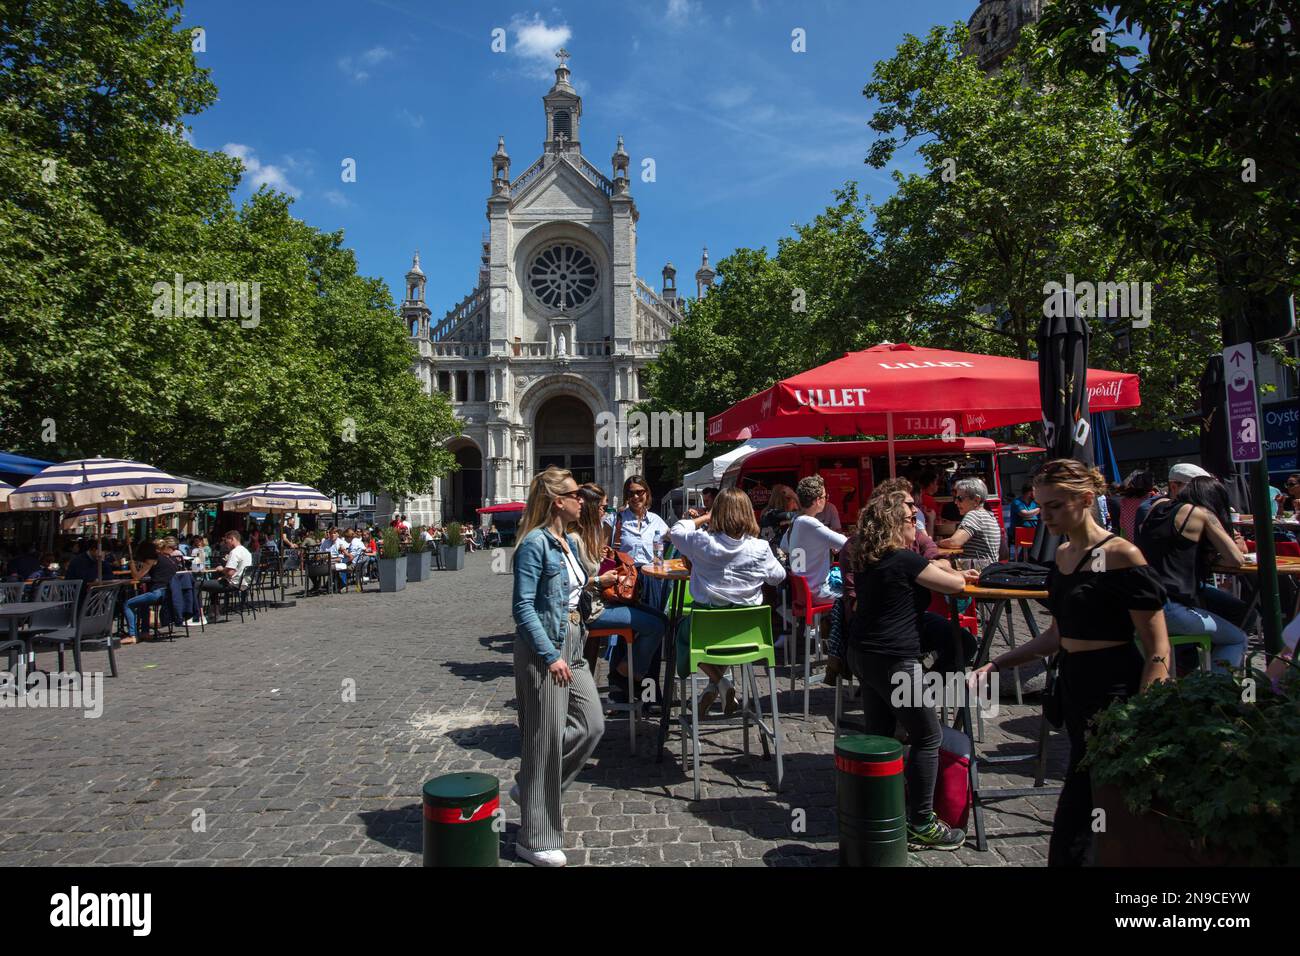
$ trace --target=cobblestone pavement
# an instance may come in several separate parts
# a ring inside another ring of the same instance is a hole
[[[501,859],[511,863],[519,813],[504,796],[518,762],[508,576],[493,573],[491,554],[478,553],[461,572],[434,572],[431,580],[388,595],[376,591],[300,599],[296,607],[272,610],[240,624],[238,617],[184,639],[125,647],[119,654],[120,678],[106,678],[104,715],[94,720],[68,709],[0,709],[5,744],[0,752],[0,864],[322,865],[419,865],[422,828],[419,790],[426,780],[443,772],[477,770],[499,776],[508,818]],[[784,718],[786,786],[776,794],[773,762],[742,754],[739,728],[710,731],[703,748],[703,800],[694,803],[675,734],[664,763],[654,762],[650,724],[642,724],[637,756],[630,756],[625,722],[611,719],[596,754],[565,800],[566,847],[572,865],[833,865],[838,861],[831,723],[833,692],[819,685],[813,692],[811,718]],[[991,850],[912,854],[914,866],[1043,865],[1055,796],[1003,801],[986,815]],[[985,752],[1022,752],[1030,748],[1037,721],[1031,707],[1011,704],[984,727]],[[1017,764],[1004,774],[984,773],[985,785],[1029,786],[1029,764]],[[1048,782],[1059,782],[1065,759],[1066,740],[1053,734]],[[103,653],[87,653],[87,666],[108,668]],[[55,668],[53,654],[41,654],[39,667]],[[790,715],[792,699],[782,691],[781,710]],[[350,680],[355,682],[355,702],[344,701]]]

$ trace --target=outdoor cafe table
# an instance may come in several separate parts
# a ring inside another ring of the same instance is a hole
[[[1241,576],[1243,585],[1250,588],[1250,595],[1247,601],[1246,619],[1250,618],[1252,612],[1258,610],[1260,599],[1260,590],[1257,584],[1258,576],[1258,564],[1253,562],[1240,567],[1217,565],[1213,568],[1214,573]],[[1285,556],[1276,556],[1277,575],[1281,577],[1300,577],[1300,558]]]
[[[1022,755],[981,756],[975,741],[969,695],[963,692],[958,703],[954,726],[968,735],[971,745],[969,776],[977,850],[987,850],[983,813],[984,804],[1004,799],[1060,794],[1061,787],[1045,787],[1046,749],[1049,727],[1045,717],[1040,713],[1037,747],[1034,752]],[[1033,639],[1041,634],[1029,602],[1047,600],[1048,592],[1039,590],[997,589],[968,584],[962,593],[949,596],[950,618],[959,661],[963,658],[959,619],[958,599],[963,596],[994,605],[982,628],[972,669],[977,669],[989,662],[992,643],[999,621],[1013,603],[1018,603]],[[1036,773],[1033,787],[1017,788],[980,788],[977,763],[996,764],[1020,763],[1031,760],[1036,761]],[[1041,700],[1045,700],[1049,695],[1056,676],[1049,666],[1046,685]]]
[[[0,620],[7,621],[8,625],[8,639],[12,641],[20,641],[18,626],[20,621],[29,618],[32,614],[47,611],[66,606],[72,602],[62,601],[43,601],[41,602],[17,602],[0,605]],[[24,642],[27,648],[24,652],[24,661],[32,646],[28,643]]]
[[[663,695],[661,706],[661,721],[656,762],[662,762],[671,720],[671,711],[676,675],[676,634],[678,625],[682,617],[686,584],[691,575],[681,558],[664,560],[662,567],[657,568],[649,564],[638,568],[638,573],[649,578],[671,582],[668,617],[669,625],[663,636],[662,653],[664,664]]]

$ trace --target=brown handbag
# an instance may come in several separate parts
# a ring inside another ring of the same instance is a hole
[[[615,584],[601,589],[601,599],[606,603],[632,603],[635,597],[638,573],[634,560],[629,554],[615,551],[614,558],[603,561],[599,568],[598,574],[602,575],[612,570],[617,574]],[[621,514],[616,523],[610,546],[621,539],[622,518]]]

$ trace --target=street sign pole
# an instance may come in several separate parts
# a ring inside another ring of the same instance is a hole
[[[1252,344],[1243,343],[1224,348],[1223,355],[1230,450],[1233,463],[1250,463],[1252,475],[1252,498],[1258,567],[1257,580],[1266,654],[1271,658],[1282,651],[1282,625],[1267,461],[1264,454],[1262,428],[1258,398],[1256,353]]]

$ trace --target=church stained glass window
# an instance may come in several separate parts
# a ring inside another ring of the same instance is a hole
[[[596,290],[598,279],[596,264],[588,253],[578,246],[568,243],[558,243],[545,249],[535,257],[529,269],[528,282],[534,294],[546,307],[569,310],[579,307],[588,301]]]

